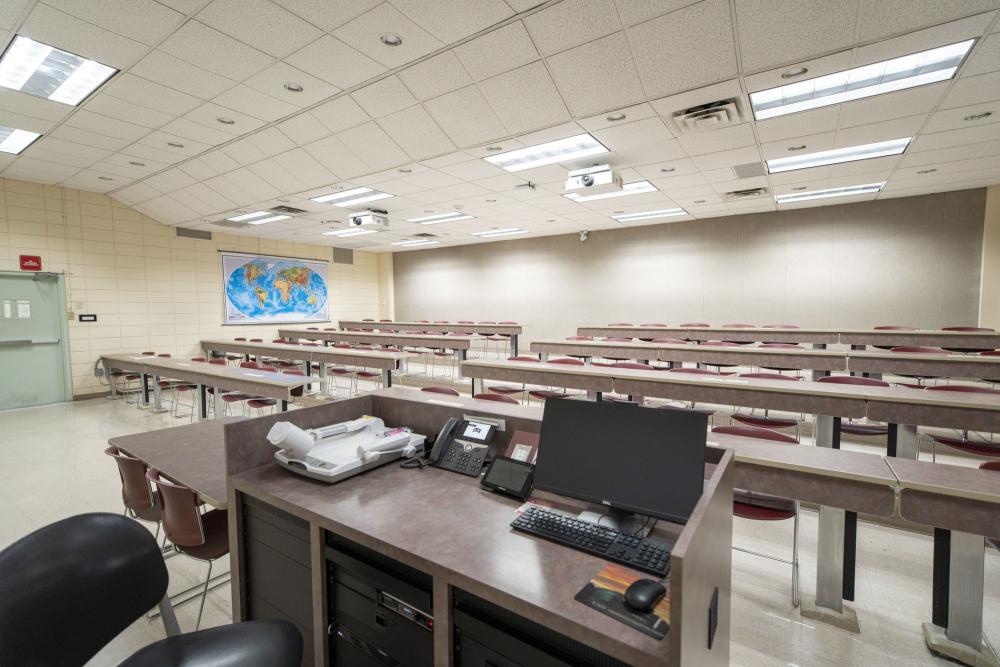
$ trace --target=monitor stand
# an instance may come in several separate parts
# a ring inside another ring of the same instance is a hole
[[[610,509],[605,511],[583,511],[577,516],[578,520],[623,532],[643,539],[649,535],[656,523],[657,519],[620,510]]]

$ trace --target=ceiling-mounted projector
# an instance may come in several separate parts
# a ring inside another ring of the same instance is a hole
[[[575,192],[579,194],[594,195],[620,191],[624,188],[621,176],[612,171],[610,165],[606,164],[570,171],[565,186],[565,193]]]
[[[363,212],[354,214],[349,217],[348,222],[351,226],[371,226],[385,228],[389,227],[389,217],[383,213],[367,210]]]

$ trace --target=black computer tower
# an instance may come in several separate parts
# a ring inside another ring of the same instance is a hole
[[[326,542],[327,590],[330,637],[330,664],[339,667],[433,667],[433,617],[432,581],[429,576],[371,550],[328,534]]]

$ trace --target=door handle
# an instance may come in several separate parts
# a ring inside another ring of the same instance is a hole
[[[60,339],[58,338],[54,338],[50,339],[20,339],[0,340],[0,346],[26,345],[37,344],[47,344],[58,343]]]
[[[9,345],[7,346],[18,345],[31,344],[33,340],[27,339],[22,339],[20,340],[0,340],[0,345]]]
[[[49,344],[58,343],[60,339],[58,338],[50,338],[46,339],[33,339],[27,342],[33,344]]]

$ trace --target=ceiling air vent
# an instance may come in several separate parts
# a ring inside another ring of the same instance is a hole
[[[722,194],[721,198],[726,201],[739,201],[764,196],[768,194],[768,189],[764,187],[755,188],[731,191]]]
[[[677,136],[699,132],[716,130],[746,122],[741,101],[737,98],[728,98],[673,112],[666,119],[671,128]]]
[[[436,238],[437,235],[431,233],[423,232],[422,233],[418,233],[412,234],[410,236],[422,238]]]
[[[302,209],[292,207],[288,206],[280,205],[267,209],[270,211],[278,214],[293,215],[297,215],[307,213],[307,211]]]
[[[191,229],[190,228],[176,227],[176,236],[179,237],[191,238],[205,240],[211,240],[212,236],[211,232],[207,231]]]
[[[240,229],[245,228],[251,226],[245,222],[241,222],[226,220],[220,220],[210,223],[211,225],[232,229]]]

